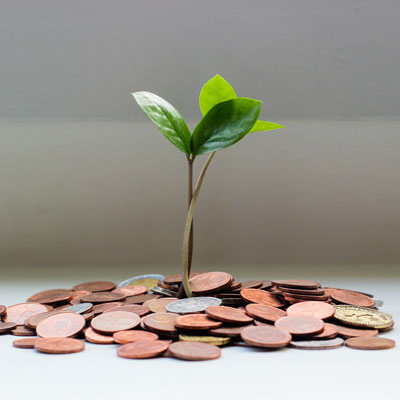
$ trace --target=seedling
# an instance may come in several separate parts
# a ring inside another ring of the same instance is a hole
[[[179,296],[191,297],[192,293],[189,282],[189,276],[192,262],[193,246],[193,215],[200,190],[207,170],[216,152],[231,146],[241,140],[249,133],[279,129],[284,127],[275,123],[264,121],[258,119],[262,105],[261,101],[243,97],[238,97],[230,84],[220,76],[216,75],[205,84],[200,92],[199,103],[203,117],[191,133],[184,119],[175,107],[160,97],[152,93],[143,91],[132,93],[137,103],[163,134],[171,143],[186,155],[188,170],[188,213],[184,230],[182,257],[182,284]],[[195,187],[193,191],[193,165],[196,158],[201,155],[211,153],[202,169]]]

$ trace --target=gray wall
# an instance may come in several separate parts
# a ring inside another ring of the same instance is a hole
[[[160,94],[177,106],[193,127],[200,116],[196,99],[203,83],[217,72],[231,81],[239,94],[265,100],[262,118],[286,124],[287,131],[255,134],[233,148],[219,152],[211,166],[201,194],[195,222],[196,234],[195,262],[202,265],[259,264],[398,264],[400,260],[399,234],[400,174],[399,68],[400,6],[399,1],[284,1],[168,1],[34,0],[0,2],[0,190],[0,265],[124,265],[148,263],[178,265],[186,206],[185,159],[150,125],[129,94],[133,90],[148,90]]]

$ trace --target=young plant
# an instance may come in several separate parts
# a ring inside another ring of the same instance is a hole
[[[160,97],[150,92],[136,92],[132,94],[138,104],[168,140],[186,155],[188,170],[188,212],[184,232],[182,255],[182,284],[179,296],[192,296],[189,280],[189,276],[191,268],[193,249],[193,217],[196,204],[205,174],[216,151],[226,148],[238,142],[249,133],[285,128],[278,124],[266,121],[258,120],[262,105],[261,101],[243,97],[238,97],[230,84],[220,76],[216,75],[205,84],[200,92],[199,103],[203,117],[191,133],[184,119],[175,107]],[[199,176],[196,186],[193,191],[193,165],[196,157],[211,152]]]

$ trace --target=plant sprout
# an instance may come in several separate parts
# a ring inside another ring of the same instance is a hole
[[[155,94],[143,91],[132,93],[137,103],[163,134],[171,143],[186,155],[188,170],[188,211],[184,231],[182,255],[182,282],[179,297],[192,296],[189,280],[192,261],[193,247],[193,217],[196,204],[205,174],[214,156],[216,151],[229,147],[241,140],[249,133],[279,129],[284,127],[278,124],[258,119],[261,110],[262,102],[251,98],[238,97],[230,84],[220,76],[216,75],[205,84],[200,92],[199,103],[203,117],[191,133],[184,119],[174,106]],[[199,156],[211,152],[200,174],[196,185],[193,190],[193,166],[195,159]]]

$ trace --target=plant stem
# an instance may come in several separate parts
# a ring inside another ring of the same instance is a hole
[[[188,210],[189,210],[193,196],[193,165],[195,157],[194,155],[191,159],[191,157],[187,155],[188,165]],[[192,220],[190,232],[189,243],[189,247],[188,252],[189,250],[188,259],[188,273],[190,276],[191,269],[193,250],[194,231],[193,228],[193,220]]]
[[[182,258],[183,267],[182,272],[182,284],[185,291],[187,297],[192,297],[192,293],[189,282],[190,255],[190,238],[194,212],[198,197],[204,178],[206,172],[216,152],[212,152],[208,158],[199,176],[192,198],[189,208],[184,231],[183,243]]]

